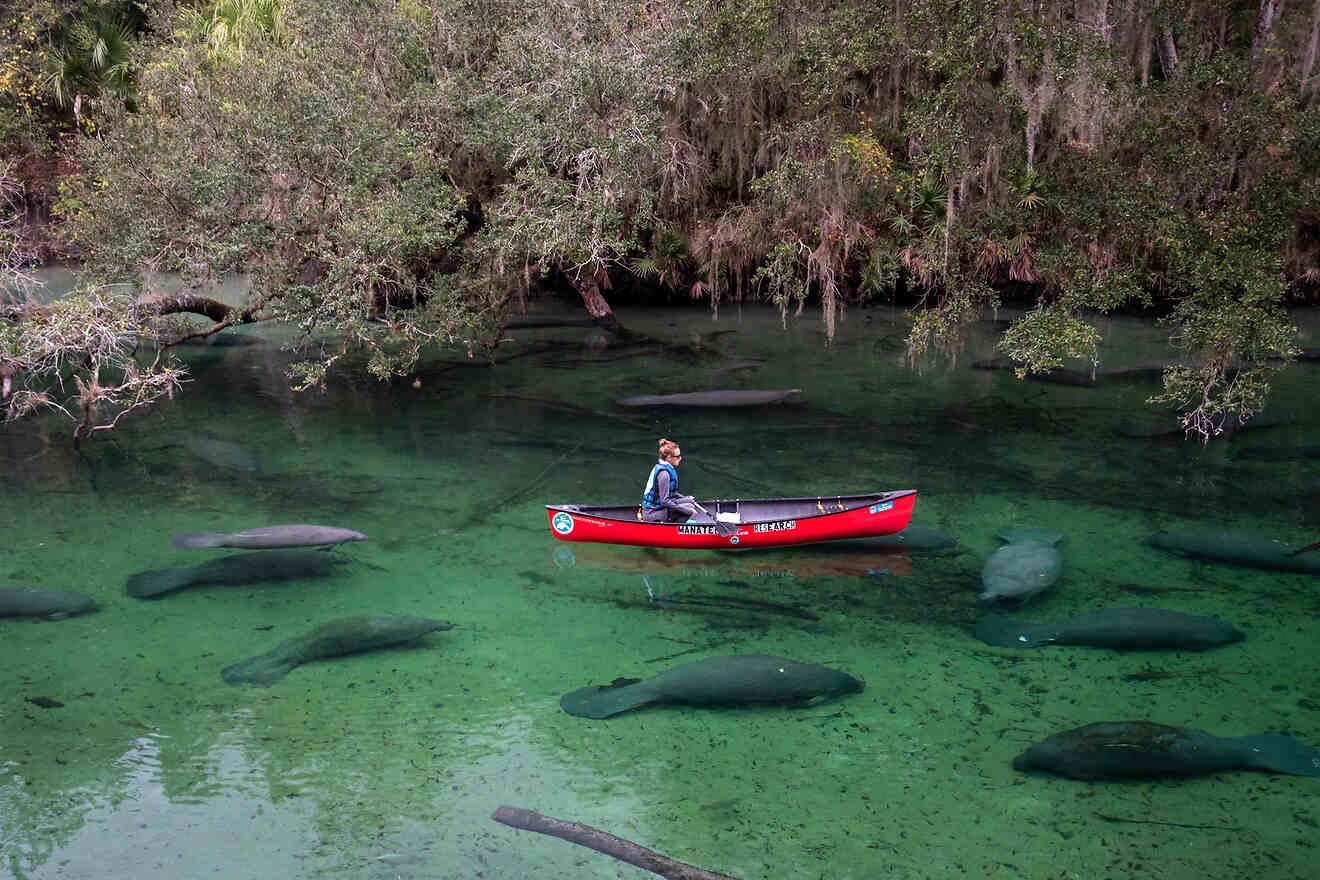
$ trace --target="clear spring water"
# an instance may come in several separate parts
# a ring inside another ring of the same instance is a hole
[[[503,803],[593,825],[692,864],[746,878],[1312,877],[1320,834],[1320,780],[1234,771],[1182,781],[1088,783],[1014,772],[1011,758],[1045,735],[1096,720],[1150,720],[1235,736],[1272,728],[1320,745],[1320,597],[1314,577],[1177,559],[1142,543],[1159,529],[1228,529],[1273,537],[1296,547],[1318,540],[1315,458],[1255,459],[1249,450],[1316,446],[1315,363],[1297,363],[1279,378],[1274,405],[1284,424],[1201,444],[1176,436],[1132,438],[1120,426],[1159,421],[1141,402],[1158,387],[1155,375],[1105,376],[1094,388],[1025,381],[971,364],[993,354],[993,326],[980,327],[956,360],[903,364],[904,317],[885,308],[850,310],[828,349],[816,318],[727,305],[716,322],[706,310],[619,310],[644,340],[620,341],[579,325],[512,330],[493,367],[448,352],[392,386],[361,379],[295,395],[282,377],[288,356],[258,327],[252,345],[189,350],[194,382],[182,394],[74,453],[65,421],[35,420],[0,427],[0,585],[84,591],[102,604],[100,612],[58,621],[0,620],[0,870],[19,878],[629,878],[652,876],[581,847],[490,821]],[[661,435],[683,444],[682,490],[704,497],[765,497],[918,488],[915,523],[958,539],[958,552],[852,559],[816,549],[758,556],[558,544],[545,526],[544,503],[629,501],[639,493]],[[1221,616],[1248,633],[1245,641],[1209,652],[1124,653],[1060,646],[1025,653],[987,647],[972,636],[981,567],[1003,527],[1047,527],[1063,533],[1064,577],[1020,616],[1044,620],[1109,606],[1147,605]],[[814,708],[647,708],[600,722],[567,716],[557,697],[588,683],[649,676],[684,661],[743,651],[836,665],[867,682],[866,691]],[[323,578],[232,586],[194,586],[148,601],[125,595],[126,579],[145,570],[196,564],[235,551],[174,549],[170,534],[291,522],[346,526],[370,537],[334,551],[348,561]],[[225,685],[219,670],[333,618],[389,612],[441,618],[456,625],[409,645],[304,664],[269,689]],[[631,409],[614,402],[629,395],[716,388],[802,388],[784,405],[743,409]],[[1106,368],[1170,356],[1152,323],[1120,319],[1106,325]],[[581,311],[547,305],[528,317],[578,319]]]

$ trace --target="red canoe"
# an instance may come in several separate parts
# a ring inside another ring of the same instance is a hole
[[[917,491],[909,489],[856,495],[771,499],[704,500],[697,502],[722,522],[718,524],[698,513],[698,520],[684,523],[649,523],[640,520],[638,506],[545,505],[551,531],[559,540],[692,549],[751,549],[880,536],[899,532],[909,524]]]

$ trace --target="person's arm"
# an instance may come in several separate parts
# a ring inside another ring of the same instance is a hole
[[[682,500],[684,496],[673,495],[671,481],[668,471],[661,469],[656,478],[656,488],[657,502],[667,508],[683,512],[687,512],[678,502]]]

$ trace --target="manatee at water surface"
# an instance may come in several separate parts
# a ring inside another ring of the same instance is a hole
[[[977,620],[976,636],[989,644],[1000,647],[1031,648],[1052,644],[1103,647],[1119,650],[1201,650],[1240,641],[1245,637],[1241,632],[1217,618],[1158,609],[1136,608],[1114,608],[1068,618],[1037,623],[1012,619],[1000,614],[986,614]]]
[[[0,590],[0,617],[40,617],[54,620],[99,610],[99,606],[92,598],[76,592],[19,587]]]
[[[800,662],[768,655],[751,654],[715,657],[675,667],[651,679],[608,686],[589,686],[563,695],[560,706],[571,715],[597,719],[606,718],[647,704],[672,703],[702,706],[736,706],[762,704],[810,705],[828,699],[863,690],[864,682],[844,673],[822,665]]]
[[[127,594],[139,599],[162,595],[190,586],[212,585],[241,586],[329,576],[338,566],[347,564],[348,560],[339,556],[314,550],[282,549],[228,555],[193,566],[157,569],[135,573],[129,576],[126,585]]]
[[[1165,531],[1151,536],[1146,542],[1152,546],[1179,555],[1265,569],[1315,574],[1320,574],[1320,554],[1314,553],[1293,554],[1294,548],[1276,540],[1251,534],[1231,531]]]
[[[1058,533],[1032,529],[1002,532],[998,537],[1010,542],[987,557],[982,573],[983,591],[979,597],[982,601],[1012,600],[1022,605],[1054,584],[1062,573],[1063,561],[1061,554],[1053,545],[1063,538]]]
[[[764,390],[754,389],[734,389],[699,392],[689,392],[661,395],[642,395],[619,399],[617,403],[624,406],[667,406],[720,407],[753,406],[780,402],[792,394],[800,393],[801,388]]]
[[[1281,734],[1265,733],[1241,737],[1218,737],[1201,730],[1168,726],[1146,721],[1098,722],[1052,735],[1027,749],[1012,762],[1015,770],[1039,770],[1078,779],[1134,779],[1160,777],[1181,777],[1234,769],[1245,769],[1304,776],[1320,776],[1320,751]]]
[[[224,547],[244,549],[267,549],[301,547],[332,546],[351,541],[366,540],[366,536],[359,532],[339,527],[305,524],[290,524],[261,527],[228,534],[204,531],[183,533],[172,536],[171,543],[178,548],[215,548]]]
[[[388,614],[384,615],[349,617],[328,622],[298,637],[284,641],[269,652],[227,667],[221,671],[221,678],[232,685],[245,683],[267,687],[282,678],[296,666],[313,660],[377,649],[411,641],[431,632],[452,629],[453,623],[430,619]]]

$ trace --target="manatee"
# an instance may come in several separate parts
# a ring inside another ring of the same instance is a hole
[[[39,617],[54,620],[99,610],[99,605],[89,597],[75,592],[22,587],[0,589],[0,617]]]
[[[1144,721],[1094,723],[1052,735],[1027,749],[1012,762],[1015,770],[1039,770],[1078,779],[1118,779],[1189,776],[1234,769],[1247,769],[1302,776],[1320,776],[1320,751],[1276,732],[1224,739],[1200,730],[1170,726]]]
[[[759,369],[764,363],[763,361],[747,359],[749,360],[733,360],[711,370],[711,374],[715,375],[734,372],[742,370],[752,370]]]
[[[1320,446],[1291,446],[1287,447],[1249,447],[1238,449],[1233,456],[1238,459],[1265,461],[1288,461],[1320,458]]]
[[[182,344],[187,346],[215,348],[231,348],[267,345],[266,341],[258,337],[237,332],[224,332],[202,337],[193,337],[185,340]]]
[[[220,557],[195,566],[157,569],[135,573],[129,576],[126,586],[127,595],[139,598],[158,596],[190,586],[203,585],[241,586],[262,583],[328,576],[336,566],[346,564],[347,560],[334,555],[312,550],[285,549],[236,554]]]
[[[791,394],[800,393],[801,389],[758,390],[741,390],[737,389],[679,393],[663,395],[642,395],[619,399],[617,403],[624,406],[666,406],[721,407],[754,406],[781,402]]]
[[[350,541],[366,540],[366,535],[353,530],[328,526],[300,524],[261,527],[228,534],[201,531],[176,534],[170,539],[173,546],[181,548],[210,548],[225,547],[247,549],[265,549],[322,546],[333,546]]]
[[[1015,600],[1020,604],[1025,603],[1055,583],[1062,572],[1062,556],[1053,545],[1063,538],[1061,534],[1039,530],[1018,530],[1001,533],[999,537],[1010,542],[989,555],[983,567],[982,578],[984,590],[979,597],[982,601]]]
[[[1180,435],[1185,437],[1189,432],[1182,422],[1181,418],[1175,416],[1154,421],[1145,420],[1120,422],[1118,432],[1124,436],[1141,439]],[[1218,427],[1222,435],[1228,435],[1254,428],[1269,428],[1286,424],[1292,420],[1282,413],[1258,412],[1243,423],[1237,414],[1229,414]]]
[[[737,706],[753,704],[809,705],[863,689],[865,683],[842,672],[817,664],[803,663],[775,656],[753,654],[717,657],[678,666],[648,680],[622,679],[611,685],[585,687],[562,696],[561,707],[571,715],[597,719],[607,718],[644,705],[659,703],[674,703],[704,706]]]
[[[243,447],[235,443],[203,434],[187,435],[182,438],[182,445],[198,458],[218,468],[241,473],[250,473],[258,471],[258,464],[254,455]]]
[[[1088,371],[1084,372],[1060,367],[1044,372],[1027,372],[1023,378],[1073,386],[1094,387],[1096,383],[1095,373]],[[987,370],[1017,370],[1023,366],[1009,358],[993,358],[972,362],[972,368]]]
[[[1036,542],[1051,545],[1056,544],[1064,538],[1063,534],[1052,530],[1035,527],[1003,528],[995,534],[998,538],[1008,544]]]
[[[851,549],[874,550],[887,548],[904,549],[909,553],[924,554],[943,554],[952,555],[962,552],[958,545],[957,539],[933,529],[916,524],[910,524],[902,530],[893,534],[831,542],[823,542],[815,546],[833,549]]]
[[[1159,609],[1133,608],[1115,608],[1073,617],[1039,623],[1016,620],[997,614],[986,614],[976,621],[976,636],[988,644],[1001,647],[1034,648],[1049,644],[1094,646],[1123,650],[1156,650],[1179,649],[1200,650],[1240,641],[1245,637],[1240,631],[1216,618]]]
[[[1181,532],[1160,532],[1150,537],[1147,544],[1175,554],[1265,569],[1320,574],[1320,557],[1305,555],[1293,555],[1294,549],[1278,541],[1250,534],[1227,531],[1185,531]]]
[[[222,669],[221,676],[226,683],[269,686],[283,677],[296,666],[317,659],[372,650],[407,642],[434,631],[451,629],[453,624],[443,621],[399,615],[382,615],[349,617],[328,622],[303,635],[284,641],[268,652]]]

